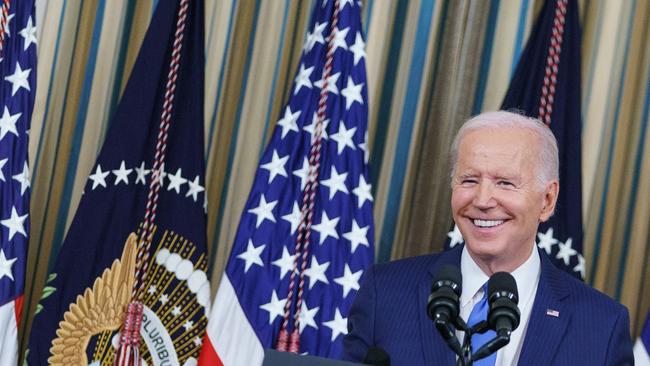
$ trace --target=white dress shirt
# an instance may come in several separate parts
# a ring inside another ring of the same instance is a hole
[[[529,257],[520,267],[511,273],[517,284],[519,299],[518,307],[521,313],[520,323],[516,330],[512,332],[509,343],[497,352],[496,366],[516,366],[520,355],[534,300],[539,281],[541,269],[541,261],[535,244]],[[482,299],[483,295],[482,286],[490,279],[479,267],[469,254],[464,246],[461,257],[462,291],[460,299],[460,314],[463,320],[467,321],[474,305]],[[464,332],[455,332],[462,344]]]

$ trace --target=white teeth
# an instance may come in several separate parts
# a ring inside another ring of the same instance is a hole
[[[484,228],[493,227],[501,224],[505,221],[503,220],[486,220],[474,219],[473,222],[476,226]]]

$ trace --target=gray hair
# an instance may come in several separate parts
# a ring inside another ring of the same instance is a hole
[[[538,119],[534,118],[530,118],[520,114],[506,111],[494,111],[480,114],[470,119],[463,124],[457,133],[451,146],[450,156],[451,166],[451,178],[454,176],[458,160],[458,151],[460,143],[465,135],[471,131],[482,129],[492,129],[509,128],[526,129],[534,133],[538,138],[540,150],[537,165],[537,174],[538,182],[543,186],[553,180],[559,180],[559,162],[557,141],[550,128]]]

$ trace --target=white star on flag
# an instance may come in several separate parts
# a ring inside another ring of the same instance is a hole
[[[92,187],[92,191],[93,190],[98,186],[100,185],[106,188],[107,186],[106,182],[106,178],[110,172],[111,171],[104,171],[104,173],[101,169],[101,166],[98,164],[96,168],[95,173],[89,176],[89,179],[93,181]]]
[[[36,44],[37,42],[36,33],[37,29],[34,25],[32,19],[32,17],[30,16],[27,23],[25,28],[20,31],[19,33],[24,39],[24,50],[27,50],[32,43]]]
[[[181,185],[185,184],[188,180],[182,177],[182,168],[178,168],[175,174],[173,175],[171,174],[167,174],[167,179],[168,177],[169,183],[167,189],[169,191],[173,190],[178,194],[180,193]]]
[[[338,217],[330,219],[325,211],[323,212],[321,220],[319,224],[311,226],[313,230],[319,232],[319,244],[323,244],[327,237],[332,237],[338,240],[339,236],[335,228],[341,218]]]
[[[339,7],[340,11],[342,11],[346,4],[351,4],[349,5],[353,6],[353,0],[339,0]]]
[[[450,238],[450,242],[449,247],[452,248],[459,244],[461,244],[464,240],[458,226],[454,225],[454,230],[450,232],[446,235]]]
[[[351,231],[343,234],[343,237],[351,242],[351,252],[354,253],[360,244],[369,247],[369,242],[367,238],[367,233],[370,227],[368,226],[361,228],[353,218]]]
[[[270,326],[277,317],[283,317],[284,313],[284,307],[287,299],[285,298],[279,301],[277,294],[275,290],[273,290],[269,303],[264,304],[260,305],[260,309],[267,311],[269,314],[269,324]]]
[[[4,252],[1,248],[0,250],[0,278],[1,280],[4,276],[8,277],[13,281],[14,279],[12,269],[12,267],[17,258],[9,259],[6,257]]]
[[[12,176],[12,178],[20,183],[21,189],[21,196],[24,194],[28,187],[30,187],[29,173],[29,169],[27,163],[25,161],[22,172],[18,174]]]
[[[18,136],[18,132],[16,128],[16,123],[19,118],[23,113],[18,113],[11,115],[7,107],[5,105],[2,117],[0,117],[0,140],[2,140],[9,131],[16,136]]]
[[[332,140],[336,141],[337,145],[337,151],[339,155],[342,153],[345,147],[349,147],[354,150],[356,149],[355,145],[352,139],[357,129],[356,126],[350,129],[346,129],[344,121],[340,122],[338,132],[330,136]]]
[[[348,264],[346,263],[344,268],[344,272],[343,276],[334,279],[334,282],[342,286],[343,288],[343,296],[345,299],[351,290],[360,290],[359,280],[364,271],[362,270],[352,273]]]
[[[321,307],[315,307],[310,310],[307,306],[306,301],[302,302],[301,310],[299,316],[299,331],[302,335],[303,330],[308,326],[318,330],[318,327],[314,319],[320,308]]]
[[[12,83],[12,96],[14,96],[20,88],[24,88],[28,91],[31,91],[29,82],[27,80],[32,69],[22,70],[22,69],[19,63],[16,63],[16,67],[14,73],[14,74],[5,77],[5,80]]]
[[[270,184],[277,175],[287,177],[287,173],[285,167],[286,163],[289,159],[289,155],[283,156],[285,157],[280,158],[276,150],[273,151],[271,162],[266,163],[259,166],[269,172],[268,184]]]
[[[556,256],[556,259],[562,259],[564,262],[566,266],[568,266],[570,262],[570,260],[572,256],[577,254],[576,250],[572,248],[572,239],[568,238],[565,243],[559,242],[558,241],[559,251]]]
[[[328,80],[326,91],[337,95],[339,94],[339,90],[337,84],[339,78],[341,73],[339,72],[329,76],[327,80]],[[321,89],[323,88],[324,84],[323,78],[319,80],[315,82],[314,81],[314,85]],[[315,113],[316,114],[317,110]]]
[[[300,115],[301,115],[301,111],[292,112],[289,106],[287,106],[284,114],[283,118],[278,121],[276,124],[282,128],[282,138],[284,138],[290,130],[291,131],[298,132],[299,130],[297,125],[297,121]]]
[[[304,190],[305,185],[306,185],[309,172],[309,163],[307,158],[304,158],[303,163],[301,168],[293,171],[293,175],[294,175],[300,178],[301,182],[301,191]]]
[[[193,322],[190,320],[189,320],[182,326],[187,330],[185,331],[189,331],[193,326]]]
[[[578,255],[578,263],[573,269],[574,272],[579,272],[581,276],[581,278],[584,278],[585,276],[585,260],[583,256],[579,254]]]
[[[198,194],[199,193],[205,190],[205,188],[199,184],[199,175],[196,175],[194,180],[193,181],[187,180],[187,183],[189,187],[187,194],[186,192],[186,197],[192,196],[194,202],[196,202],[198,197],[197,198]]]
[[[331,339],[332,343],[339,335],[347,335],[347,318],[343,318],[338,307],[337,309],[336,307],[334,319],[330,321],[324,322],[323,321],[323,325],[331,329],[332,330]]]
[[[325,41],[323,36],[323,32],[328,23],[326,22],[322,23],[316,23],[314,29],[313,33],[308,33],[304,48],[305,53],[309,52],[313,48],[316,43],[324,44]]]
[[[25,214],[21,216],[18,214],[15,207],[12,207],[11,214],[9,218],[1,220],[0,223],[4,226],[9,229],[8,240],[12,240],[13,236],[17,233],[19,233],[25,237],[28,237],[24,227],[24,222],[27,218],[29,214]]]
[[[294,81],[295,83],[294,95],[298,93],[303,86],[312,89],[311,75],[314,69],[314,67],[305,68],[305,64],[301,64],[299,72]],[[283,129],[283,138],[285,133]],[[286,112],[285,115],[286,118]]]
[[[361,91],[364,83],[356,84],[349,75],[346,87],[340,93],[345,97],[346,103],[346,109],[350,109],[351,106],[355,101],[363,105],[363,100],[361,96]]]
[[[360,32],[357,32],[355,38],[355,42],[350,48],[349,46],[349,50],[353,52],[354,56],[354,66],[356,66],[359,61],[366,56],[365,49],[365,44],[362,36]]]
[[[176,316],[181,315],[182,312],[180,307],[178,306],[174,306],[174,307],[171,312],[173,316]]]
[[[311,135],[311,140],[309,141],[313,142],[315,137],[315,127],[317,123],[318,119],[318,114],[314,112],[312,119],[312,123],[303,127],[303,130],[307,132]],[[321,139],[325,140],[329,139],[328,138],[327,128],[330,121],[329,119],[325,119],[322,123]]]
[[[282,215],[282,219],[289,222],[291,226],[290,231],[293,234],[296,230],[301,220],[301,212],[300,208],[297,203],[298,202],[294,202],[292,212],[283,216]]]
[[[0,160],[0,181],[6,181],[5,178],[3,170],[4,167],[8,161],[8,158],[6,158]]]
[[[271,263],[278,267],[281,271],[280,275],[280,279],[283,279],[286,275],[288,273],[293,270],[294,262],[294,256],[290,254],[286,247],[283,247],[283,252],[281,257]]]
[[[258,207],[249,210],[247,211],[255,215],[256,215],[256,228],[260,226],[264,219],[268,219],[269,221],[276,222],[275,218],[272,212],[278,201],[267,202],[264,195],[262,193]]]
[[[11,28],[10,25],[10,21],[14,18],[15,14],[8,14],[4,28],[5,35],[9,38],[11,37],[11,31],[10,33]]]
[[[329,198],[330,200],[334,197],[337,192],[349,193],[345,182],[348,172],[339,174],[337,170],[332,164],[330,177],[327,179],[322,181],[321,184],[329,188]]]
[[[257,247],[254,246],[252,240],[249,239],[246,251],[238,255],[237,258],[244,260],[245,264],[244,272],[247,273],[250,268],[253,264],[260,266],[264,266],[263,262],[261,258],[261,254],[267,245],[263,244]]]
[[[329,285],[329,281],[325,273],[329,266],[330,262],[319,263],[316,257],[314,255],[311,259],[311,266],[304,271],[305,276],[309,277],[309,289],[312,289],[314,285],[318,282],[322,282]]]
[[[553,237],[553,228],[549,227],[546,232],[547,233],[541,234],[543,233],[537,233],[537,236],[539,240],[538,247],[544,249],[548,255],[551,255],[553,245],[557,244],[558,240]]]
[[[116,177],[113,185],[118,185],[122,180],[127,186],[129,183],[128,176],[132,171],[134,169],[126,169],[124,160],[122,160],[119,169],[111,171],[113,172],[113,173]]]
[[[364,161],[367,165],[369,159],[368,142],[368,132],[366,131],[364,135],[364,141],[360,144],[358,145],[360,149],[364,152]]]
[[[372,202],[373,198],[371,192],[371,184],[367,183],[364,176],[362,174],[359,179],[359,185],[352,190],[353,194],[358,198],[358,208],[362,207],[366,200]]]
[[[158,182],[158,183],[162,188],[164,185],[164,180],[167,175],[168,175],[166,171],[165,170],[165,163],[162,163],[158,170],[154,170],[152,167],[152,179],[154,182]]]
[[[150,173],[150,170],[145,169],[145,165],[144,160],[139,167],[135,167],[136,174],[136,178],[135,183],[137,184],[139,183],[146,184],[146,175]]]
[[[332,48],[332,52],[334,52],[339,48],[343,48],[341,49],[346,50],[348,49],[348,45],[346,39],[346,37],[350,29],[351,28],[347,27],[340,31],[337,27],[334,31],[334,36]]]

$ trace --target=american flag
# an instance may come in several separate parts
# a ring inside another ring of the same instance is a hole
[[[12,365],[17,363],[17,329],[21,314],[25,279],[29,223],[29,207],[30,187],[28,163],[28,134],[34,102],[36,81],[36,34],[34,1],[14,1],[4,0],[0,7],[0,109],[0,237],[0,365]]]
[[[264,348],[276,347],[282,329],[301,336],[297,352],[335,358],[342,354],[342,340],[347,331],[347,316],[363,274],[374,259],[372,200],[367,164],[367,91],[365,65],[365,46],[358,1],[333,1],[316,2],[289,100],[284,108],[271,139],[261,158],[251,191],[242,214],[232,251],[216,297],[199,364],[260,365]]]

